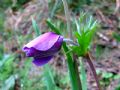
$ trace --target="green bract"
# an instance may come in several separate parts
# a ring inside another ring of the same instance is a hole
[[[76,28],[77,26],[77,31],[75,32],[75,36],[77,39],[77,43],[80,45],[76,46],[72,46],[72,51],[74,51],[80,56],[84,56],[86,54],[90,47],[91,41],[97,28],[98,24],[96,20],[94,20],[92,16],[87,17],[89,16],[87,15],[82,13],[79,18],[78,20],[75,20]]]

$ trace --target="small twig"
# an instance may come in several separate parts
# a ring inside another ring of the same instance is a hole
[[[120,0],[116,0],[116,7],[114,12],[116,13],[119,12],[120,6]]]
[[[108,42],[110,41],[109,38],[102,34],[103,33],[97,32],[97,35],[102,39]]]
[[[96,11],[97,15],[99,15],[101,20],[102,21],[106,23],[107,19],[106,21],[106,18],[102,12],[98,9]]]
[[[88,52],[87,56],[85,57],[87,57],[87,61],[90,67],[94,77],[98,88],[98,90],[102,90],[101,89],[98,79],[95,68],[92,62],[92,58],[89,52]]]

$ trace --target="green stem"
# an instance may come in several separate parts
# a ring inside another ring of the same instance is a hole
[[[71,82],[72,86],[72,90],[82,90],[82,88],[79,75],[78,68],[77,64],[75,60],[73,62],[73,60],[70,53],[69,52],[68,54],[69,50],[65,42],[63,42],[63,47],[65,54],[66,52],[67,61],[69,72]],[[51,20],[47,20],[46,22],[47,24],[52,30],[53,31],[57,34],[61,35],[61,34],[60,30],[56,27],[54,27],[56,26],[49,21]]]
[[[82,88],[84,90],[87,90],[87,77],[85,69],[84,61],[82,59],[84,58],[80,57],[79,56],[80,63],[81,69],[80,67],[81,75],[80,74],[81,78]]]
[[[79,75],[77,63],[74,61],[73,60],[70,54],[71,53],[66,53],[69,51],[68,46],[67,48],[65,41],[63,44],[63,48],[66,54],[68,67],[71,81],[72,85],[72,90],[82,90],[82,88]]]

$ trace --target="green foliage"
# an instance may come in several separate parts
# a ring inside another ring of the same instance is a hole
[[[114,89],[116,90],[120,90],[120,84]]]
[[[13,60],[15,59],[14,55],[5,55],[1,61],[0,62],[0,78],[1,76],[0,80],[3,81],[9,77],[9,75],[13,73],[13,68],[12,63],[13,65]]]
[[[96,50],[95,54],[97,59],[99,59],[102,54],[104,54],[104,48],[100,45],[96,45]]]
[[[4,18],[5,15],[3,11],[4,10],[0,10],[1,14],[0,12],[0,29],[2,30],[4,25],[4,21],[5,17]],[[1,31],[0,33],[1,35]]]
[[[2,60],[0,60],[0,90],[13,90],[13,87],[15,83],[15,81],[18,77],[18,80],[20,77],[20,82],[22,86],[23,84],[23,87],[22,88],[26,90],[32,85],[34,80],[32,79],[31,81],[28,76],[29,76],[28,73],[29,75],[29,70],[31,66],[31,60],[29,59],[25,60],[24,66],[25,64],[25,66],[21,68],[16,67],[17,63],[18,64],[20,63],[18,62],[17,61],[15,53],[14,55],[7,55],[3,56]],[[37,80],[36,78],[35,82]],[[41,83],[42,85],[42,82]]]
[[[12,0],[0,0],[0,8],[5,9],[11,6],[12,6]]]
[[[98,25],[96,20],[94,20],[92,16],[88,16],[87,14],[83,13],[81,13],[81,15],[79,19],[80,20],[75,20],[76,25],[77,29],[76,33],[75,31],[75,36],[77,39],[77,43],[78,41],[79,46],[73,46],[72,49],[74,51],[80,56],[84,56],[88,51],[90,48],[91,42],[95,32],[97,28],[97,24]]]
[[[120,75],[118,74],[119,75],[114,75],[114,79],[120,79]]]
[[[119,75],[115,74],[114,74],[111,72],[102,72],[101,70],[97,70],[97,74],[101,76],[102,78],[100,82],[102,85],[107,86],[110,84],[111,80],[116,80],[120,79],[120,75],[118,74]],[[118,87],[115,87],[117,88],[114,90],[120,90],[118,89],[119,88],[119,84]]]
[[[4,47],[3,44],[0,44],[0,63],[3,57],[4,49],[3,51]]]
[[[80,73],[81,78],[82,88],[82,90],[87,90],[87,75],[86,74],[84,62],[81,60],[80,61],[80,67],[81,75]],[[81,59],[81,58],[80,57],[80,59]]]
[[[14,65],[13,67],[13,62],[15,58],[15,55],[6,55],[2,57],[2,60],[0,60],[0,86],[1,86],[3,90],[7,90],[13,86],[14,84],[13,80],[14,81],[12,78],[13,72]],[[10,83],[9,81],[10,81],[11,81]],[[8,85],[8,81],[9,83]]]
[[[107,79],[112,77],[114,75],[112,73],[108,73],[104,72],[103,74],[102,72],[102,77]]]
[[[5,82],[2,87],[2,90],[9,90],[14,89],[12,87],[14,86],[15,82],[15,77],[16,76],[12,75],[6,80],[5,81]]]
[[[63,74],[59,72],[59,74],[56,70],[54,76],[55,74],[55,80],[57,88],[57,90],[63,90],[70,87],[70,83],[69,85],[70,82],[70,79],[68,73],[65,73],[63,76]]]
[[[90,5],[91,4],[93,0],[66,0],[69,8],[73,10],[75,12],[79,12],[82,8],[84,5]],[[50,14],[51,18],[52,17],[56,14],[54,13],[63,12],[64,11],[62,3],[62,0],[54,0],[52,1],[53,0],[49,1],[49,11],[51,11]]]
[[[61,36],[61,34],[60,30],[56,27],[55,26],[49,19],[46,21],[47,24],[51,29],[52,30],[57,34],[60,34]]]
[[[17,0],[17,4],[23,5],[30,1],[31,0]]]
[[[22,8],[23,6],[24,5],[30,1],[31,0],[0,0],[0,9],[3,9],[4,10],[11,7],[13,10],[14,11],[15,11]]]
[[[114,33],[113,32],[113,36],[119,43],[120,41],[120,34]]]
[[[36,36],[39,36],[41,33],[37,24],[35,20],[32,18],[32,25],[35,32]]]
[[[47,90],[53,90],[51,89],[56,90],[56,86],[54,80],[51,68],[49,65],[47,65],[43,68],[45,68],[44,71],[44,81],[47,87]]]
[[[63,85],[65,88],[67,84],[68,86],[70,79],[68,74],[67,74],[63,76],[60,76],[57,78],[59,79],[59,77],[60,77],[62,78],[58,81],[60,81],[61,85]]]
[[[19,9],[22,9],[23,8],[23,4],[24,5],[30,1],[32,0],[16,0],[16,4],[15,2],[12,6],[13,11],[15,11]]]
[[[31,63],[32,59],[30,58],[29,58],[25,60],[24,63],[25,66],[24,67],[20,69],[20,68],[16,70],[18,71],[16,71],[19,76],[20,79],[21,89],[26,90],[35,90],[33,89],[39,90],[40,87],[42,89],[40,90],[45,90],[46,89],[44,86],[41,76],[43,75],[38,75],[34,76],[33,74],[33,76],[29,73],[31,72],[35,72],[33,71],[29,71],[33,68],[32,65],[32,61]],[[32,80],[31,78],[32,76]],[[44,87],[45,89],[43,89]]]

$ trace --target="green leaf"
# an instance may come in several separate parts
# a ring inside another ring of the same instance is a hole
[[[120,34],[114,33],[113,32],[113,36],[119,43],[120,41]]]
[[[15,57],[13,56],[15,55],[5,55],[1,61],[0,62],[0,71],[2,69],[3,65],[7,65],[5,66],[10,65],[10,62],[11,64]]]
[[[78,52],[77,54],[81,56],[85,55],[86,51],[87,48],[85,47],[85,43],[84,43],[86,41],[84,40],[85,38],[84,38],[84,35],[81,35],[78,32],[75,32],[75,35],[76,36],[79,44],[79,48],[75,51]],[[79,52],[78,51],[79,51]],[[79,53],[79,54],[78,53]]]
[[[47,90],[56,90],[56,86],[54,80],[51,68],[49,65],[46,65],[44,68],[44,77],[45,75],[44,79],[46,80],[44,80],[47,87]]]
[[[15,82],[15,75],[11,75],[4,83],[2,87],[2,90],[10,90],[10,88],[14,86]]]
[[[87,90],[87,78],[85,70],[84,62],[81,60],[80,61],[80,66],[81,76],[80,74],[81,78],[82,88],[82,90]]]
[[[53,23],[49,20],[46,20],[47,25],[51,28],[52,32],[53,31],[57,34],[61,35],[61,34],[60,30],[56,27],[54,26],[56,25],[52,24]]]
[[[120,75],[116,75],[115,74],[114,79],[120,79]]]
[[[108,79],[106,78],[111,78],[113,75],[113,73],[103,72],[102,75],[102,77]]]
[[[116,90],[120,90],[120,86],[119,83],[115,89]]]
[[[87,14],[82,12],[80,16],[79,21],[81,23],[83,23],[84,20],[86,16],[86,15]]]
[[[41,33],[37,24],[35,20],[32,18],[32,25],[36,34],[36,36],[39,36]]]
[[[75,21],[77,29],[77,31],[75,33],[75,37],[77,38],[79,45],[80,49],[79,47],[80,51],[79,49],[80,53],[79,51],[80,55],[80,56],[84,56],[88,51],[90,48],[91,42],[95,32],[97,28],[97,24],[98,25],[96,20],[94,20],[92,16],[89,16],[85,13],[81,13],[81,17],[80,15],[78,22],[76,19]],[[79,29],[81,30],[78,30]]]
[[[74,63],[72,57],[70,53],[67,53],[69,51],[68,46],[67,48],[65,41],[63,44],[63,48],[65,52],[66,54],[67,52],[66,57],[67,57],[67,61],[69,72],[71,82],[72,86],[72,90],[82,90],[81,82],[79,76],[79,74],[78,74],[74,65]],[[77,66],[76,65],[76,67],[77,67]]]

